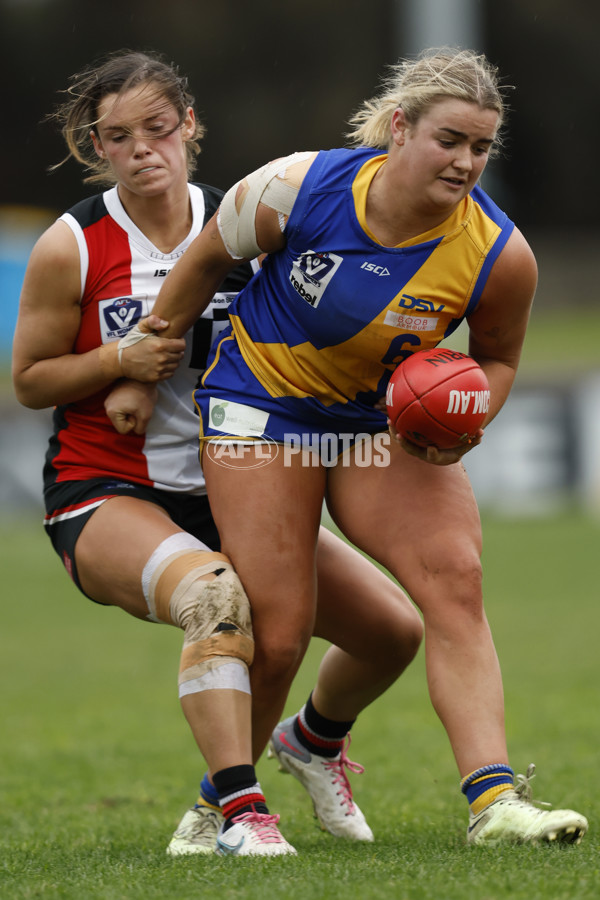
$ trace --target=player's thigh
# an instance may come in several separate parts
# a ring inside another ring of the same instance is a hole
[[[411,586],[440,570],[458,565],[473,566],[481,553],[481,533],[478,509],[468,477],[461,462],[450,466],[434,466],[409,455],[392,441],[388,466],[339,465],[330,471],[328,490],[328,504],[334,520],[351,541],[387,568],[414,597]]]
[[[75,552],[77,568],[82,587],[86,594],[98,602],[121,607],[133,615],[144,618],[148,615],[148,609],[143,594],[141,578],[144,566],[158,545],[171,535],[183,532],[173,522],[165,510],[151,502],[131,497],[117,496],[105,501],[87,521],[77,541]]]
[[[356,549],[322,526],[319,533],[317,560],[318,589],[317,612],[314,634],[335,644],[352,655],[361,658],[375,651],[384,653],[389,644],[390,652],[395,652],[398,646],[419,638],[421,628],[419,615],[412,603],[396,583]]]
[[[300,456],[287,461],[282,454],[273,453],[272,461],[267,465],[253,467],[249,458],[231,462],[226,468],[206,450],[202,462],[213,515],[220,534],[222,550],[230,557],[251,602],[255,636],[261,640],[261,629],[277,628],[280,634],[292,635],[298,628],[305,629],[309,618],[311,630],[315,601],[315,550],[323,500],[324,476],[322,468],[302,466]]]

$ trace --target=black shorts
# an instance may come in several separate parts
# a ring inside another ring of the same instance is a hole
[[[79,580],[75,562],[75,546],[83,527],[103,501],[115,496],[131,496],[157,505],[163,508],[175,524],[214,550],[220,550],[220,539],[213,520],[207,496],[182,494],[160,490],[149,486],[112,479],[97,478],[84,481],[72,481],[55,484],[45,491],[44,497],[46,509],[44,525],[55,550],[61,559],[68,573],[81,592],[85,594]]]

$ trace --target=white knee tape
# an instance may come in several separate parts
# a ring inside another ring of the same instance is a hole
[[[188,550],[199,550],[212,552],[209,547],[202,542],[186,532],[180,532],[172,535],[160,543],[148,560],[142,572],[142,587],[145,599],[149,607],[149,619],[155,622],[162,622],[156,617],[154,608],[150,604],[150,585],[153,577],[158,567],[175,554]]]
[[[251,694],[250,682],[248,668],[241,660],[220,657],[211,660],[207,660],[202,664],[190,668],[180,673],[179,682],[179,697],[208,690],[229,689]]]

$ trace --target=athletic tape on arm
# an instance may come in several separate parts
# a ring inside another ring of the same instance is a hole
[[[220,205],[217,217],[217,222],[222,239],[229,254],[235,259],[251,259],[264,252],[257,243],[255,219],[259,201],[276,211],[281,216],[290,216],[299,188],[284,181],[286,170],[292,165],[312,157],[311,151],[294,154],[267,164],[249,175],[244,180],[247,186],[246,193],[239,202],[239,210],[236,204],[236,197],[241,181],[228,190]]]

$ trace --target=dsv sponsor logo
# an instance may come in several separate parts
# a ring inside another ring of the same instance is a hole
[[[407,294],[402,294],[398,300],[398,304],[401,308],[424,312],[440,312],[445,308],[445,304],[437,304],[433,301],[415,297]]]
[[[489,409],[490,399],[490,390],[474,391],[461,391],[453,389],[449,391],[447,414],[459,414],[463,415],[467,413],[477,414],[478,413],[487,413]]]

